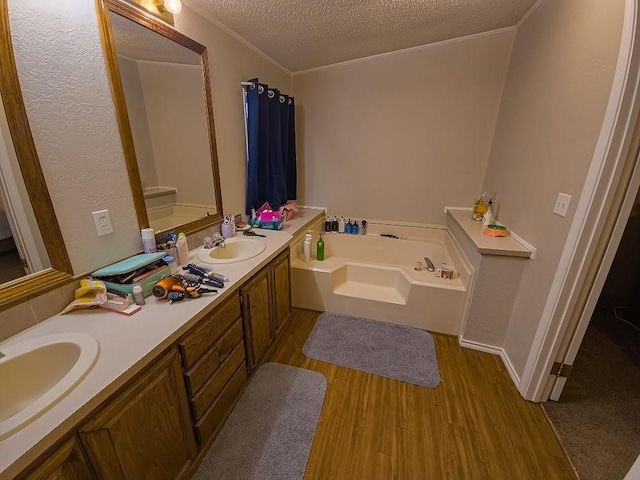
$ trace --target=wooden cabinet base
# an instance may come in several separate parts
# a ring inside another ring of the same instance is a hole
[[[211,438],[216,436],[228,416],[231,412],[242,392],[247,382],[248,376],[244,361],[237,369],[218,397],[196,426],[196,431],[200,444],[207,444]]]
[[[97,478],[89,465],[83,450],[76,437],[74,436],[50,454],[46,460],[35,468],[24,473],[20,476],[20,480],[91,480]]]
[[[196,448],[186,401],[182,372],[177,351],[173,350],[161,359],[126,391],[94,417],[79,433],[92,464],[100,478],[109,479],[153,480],[181,478],[195,455]]]

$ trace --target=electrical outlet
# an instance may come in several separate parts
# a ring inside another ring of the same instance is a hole
[[[570,195],[559,193],[554,207],[553,212],[554,213],[563,217],[566,217],[567,212],[570,201],[572,197]]]
[[[108,210],[102,210],[100,211],[92,212],[93,217],[96,229],[98,236],[101,236],[113,233],[113,230]]]

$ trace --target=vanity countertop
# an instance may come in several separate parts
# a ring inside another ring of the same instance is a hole
[[[293,240],[324,215],[324,210],[305,208],[293,219],[285,223],[282,231],[259,230],[267,247],[259,256],[240,262],[221,265],[214,270],[229,277],[230,281],[215,295],[204,295],[200,298],[187,300],[171,305],[152,296],[148,297],[142,309],[131,317],[99,309],[87,311],[75,311],[65,315],[57,315],[13,337],[0,345],[0,349],[8,344],[46,335],[70,332],[83,332],[97,339],[100,345],[100,353],[96,364],[80,384],[52,408],[32,423],[0,443],[0,480],[13,478],[41,454],[80,422],[105,400],[172,344],[199,320],[236,291],[249,278],[291,244]],[[191,259],[197,264],[197,249],[190,252]],[[5,385],[0,388],[11,388]]]

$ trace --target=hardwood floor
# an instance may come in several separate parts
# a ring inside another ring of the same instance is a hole
[[[328,389],[307,467],[305,479],[361,479],[366,480],[389,479],[443,479],[573,479],[577,478],[539,404],[530,403],[521,398],[500,359],[495,356],[459,347],[457,338],[434,334],[440,371],[443,383],[435,389],[428,389],[306,358],[300,350],[320,313],[294,309],[293,316],[281,337],[268,355],[267,360],[317,371],[328,377]]]

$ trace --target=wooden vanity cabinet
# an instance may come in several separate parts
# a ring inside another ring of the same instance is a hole
[[[245,340],[247,348],[248,365],[251,373],[260,364],[274,339],[275,339],[290,316],[291,310],[289,249],[288,248],[243,286],[241,290],[243,318],[245,329]]]
[[[126,390],[120,394],[79,430],[78,434],[92,465],[99,479],[119,479],[144,480],[182,478],[196,455],[196,446],[186,401],[186,394],[178,352],[172,349],[157,360]]]
[[[266,353],[273,339],[272,335],[271,320],[272,316],[271,293],[269,278],[269,269],[265,268],[251,279],[241,290],[243,314],[243,319],[245,327],[245,338],[248,360],[249,371],[252,372],[258,363]]]
[[[234,407],[248,381],[248,375],[260,363],[290,317],[291,311],[289,249],[286,249],[227,299],[200,320],[171,347],[164,352],[85,421],[70,439],[64,440],[38,459],[18,478],[44,480],[73,480],[108,479],[127,480],[182,479],[191,475]]]
[[[248,375],[243,334],[243,328],[239,296],[237,292],[206,316],[178,342],[184,369],[184,377],[189,397],[191,416],[199,445],[206,445],[217,433],[239,397],[248,379]]]
[[[52,453],[47,453],[42,456],[45,460],[41,463],[20,475],[18,479],[23,480],[92,480],[97,478],[89,464],[83,449],[76,436],[74,436],[55,449]]]
[[[284,252],[277,257],[271,264],[272,280],[274,304],[275,310],[273,313],[273,322],[272,327],[274,334],[274,338],[277,338],[290,316],[292,312],[291,298],[290,261],[289,249],[287,248]]]

